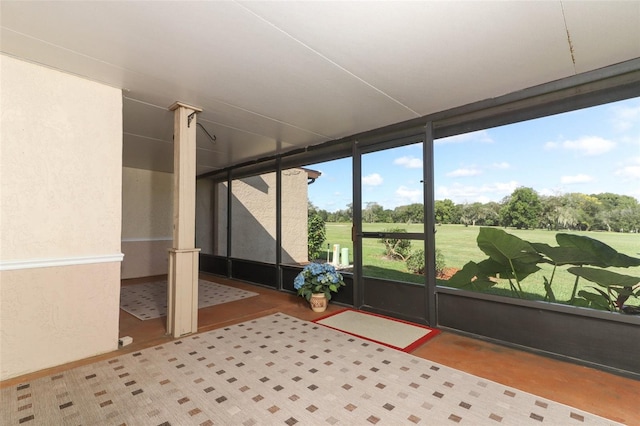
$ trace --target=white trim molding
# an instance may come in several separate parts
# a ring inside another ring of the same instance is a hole
[[[154,237],[152,238],[123,238],[122,237],[121,242],[125,243],[126,242],[146,242],[167,241],[171,241],[174,239],[171,237]]]
[[[88,264],[118,262],[122,262],[125,254],[119,253],[115,254],[105,255],[70,257],[60,258],[49,258],[0,261],[0,271],[27,269],[50,267],[70,266]]]

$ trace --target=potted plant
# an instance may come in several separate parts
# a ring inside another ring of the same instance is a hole
[[[337,292],[339,288],[345,285],[342,275],[336,270],[334,266],[328,263],[313,263],[307,264],[294,280],[294,287],[297,291],[298,295],[304,297],[310,304],[312,309],[316,312],[323,312],[326,308],[328,302],[331,298],[331,292]]]

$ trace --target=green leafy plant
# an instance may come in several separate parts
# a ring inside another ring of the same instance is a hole
[[[308,218],[308,259],[313,260],[319,258],[322,252],[322,246],[326,239],[326,226],[325,222],[321,216],[317,214],[311,214]]]
[[[389,238],[383,238],[378,241],[383,243],[385,247],[385,255],[393,259],[405,261],[410,257],[411,253],[411,241],[407,239]],[[397,228],[391,229],[386,229],[381,232],[388,233],[406,233],[407,229]]]
[[[305,266],[302,271],[298,274],[294,280],[294,287],[297,291],[298,295],[303,297],[307,300],[310,300],[312,294],[323,293],[329,302],[331,299],[331,292],[337,292],[345,283],[342,275],[336,270],[334,266],[328,263],[318,263],[314,262]]]
[[[448,281],[448,286],[483,291],[493,286],[501,279],[507,279],[511,290],[516,297],[523,297],[523,292],[520,283],[527,277],[541,268],[537,264],[544,263],[553,264],[553,269],[550,277],[544,276],[545,300],[552,302],[557,302],[553,289],[553,280],[559,266],[571,265],[566,271],[576,276],[571,297],[567,302],[575,305],[628,313],[636,313],[637,308],[626,306],[625,302],[634,297],[640,297],[640,277],[622,274],[606,270],[610,267],[626,268],[640,266],[640,259],[628,256],[595,239],[579,235],[560,233],[555,236],[559,246],[554,247],[539,243],[530,243],[500,229],[488,228],[481,228],[477,240],[478,247],[489,257],[481,262],[469,262]],[[590,287],[586,290],[577,291],[580,277],[599,285]]]
[[[406,261],[407,269],[412,273],[421,275],[425,273],[425,259],[424,250],[420,249],[411,253],[410,257]],[[436,248],[435,255],[435,271],[437,275],[443,271],[446,265],[444,256],[440,250]]]

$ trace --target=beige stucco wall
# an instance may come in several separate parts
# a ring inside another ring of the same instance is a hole
[[[168,248],[172,247],[172,231],[173,175],[169,173],[130,168],[125,167],[122,171],[123,186],[122,191],[122,250],[125,256],[122,265],[122,279],[167,274],[168,265]]]
[[[0,378],[3,380],[23,374],[85,358],[117,349],[119,314],[119,282],[120,267],[117,262],[60,267],[36,268],[2,271],[0,290],[0,327],[2,334],[0,341]]]
[[[196,180],[196,247],[201,249],[201,253],[210,254],[214,254],[214,242],[213,231],[215,200],[215,184],[210,180],[206,179]],[[224,214],[226,215],[226,210]]]
[[[269,173],[261,175],[232,181],[232,257],[270,263],[274,263],[276,259],[275,251],[276,213],[276,173]],[[295,263],[307,261],[307,173],[301,169],[289,169],[282,172],[282,263]],[[226,228],[226,218],[219,217],[216,223],[218,246],[225,244]],[[222,207],[226,206],[226,185],[221,185],[222,190],[217,193],[217,212],[227,210]]]
[[[122,98],[119,90],[53,70],[0,55],[1,114],[0,153],[0,380],[14,376],[116,349],[118,336],[118,322],[121,216],[122,123]]]
[[[227,256],[227,237],[228,201],[227,197],[228,187],[227,183],[219,183],[215,185],[214,196],[215,201],[214,214],[214,229],[217,231],[213,237],[214,243],[213,254],[221,256]]]
[[[282,254],[282,263],[301,263],[308,261],[308,184],[307,173],[301,169],[296,168],[282,171]]]

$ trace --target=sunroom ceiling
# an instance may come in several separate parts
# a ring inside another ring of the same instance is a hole
[[[124,166],[163,171],[172,171],[172,114],[167,108],[177,100],[202,108],[197,120],[216,138],[215,144],[198,128],[198,174],[301,147],[324,142],[507,93],[640,57],[640,2],[558,2],[268,2],[218,1],[140,2],[61,2],[1,1],[1,52],[123,89]]]

